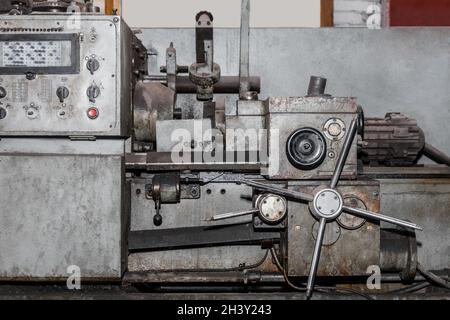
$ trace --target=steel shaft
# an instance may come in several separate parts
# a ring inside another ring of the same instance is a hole
[[[311,264],[308,280],[307,287],[306,295],[307,299],[310,299],[312,295],[314,289],[314,285],[320,258],[322,245],[327,222],[323,217],[320,221],[320,223],[315,244],[315,246]]]

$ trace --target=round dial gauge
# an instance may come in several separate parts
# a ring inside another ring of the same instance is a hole
[[[282,197],[277,195],[269,194],[259,196],[257,201],[257,205],[259,210],[259,216],[262,220],[268,224],[275,224],[279,223],[286,217],[287,213],[287,204],[286,200]]]

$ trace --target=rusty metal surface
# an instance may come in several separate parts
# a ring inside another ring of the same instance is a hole
[[[359,230],[347,230],[336,224],[332,227],[328,224],[327,229],[332,232],[339,232],[339,236],[322,247],[322,252],[317,276],[334,276],[365,275],[368,267],[372,265],[379,265],[380,240],[379,225],[367,221]],[[288,271],[290,276],[307,276],[314,248],[314,226],[317,222],[310,213],[307,205],[299,203],[289,202],[289,223],[287,235],[288,243],[287,247],[288,253]],[[342,181],[337,189],[344,197],[355,196],[363,201],[368,210],[379,213],[379,186],[377,181]],[[306,182],[289,187],[295,190],[312,194],[314,189],[320,186],[320,182]],[[328,239],[333,239],[332,235],[328,235]]]
[[[344,122],[346,127],[343,131],[348,129],[352,120],[356,117],[357,106],[355,98],[329,98],[315,97],[293,98],[276,97],[269,99],[267,103],[268,112],[266,121],[268,130],[269,150],[269,166],[268,170],[270,179],[316,179],[320,180],[330,178],[336,166],[337,160],[343,146],[344,139],[332,140],[326,138],[327,149],[325,161],[318,168],[306,171],[295,168],[288,159],[285,150],[288,139],[296,130],[303,128],[315,128],[322,132],[326,124],[330,119],[339,119]],[[342,175],[345,178],[356,178],[357,160],[357,147],[355,138]],[[274,152],[271,150],[272,146],[279,146],[279,152]]]
[[[418,261],[429,270],[438,270],[450,267],[450,217],[449,213],[450,195],[450,179],[437,178],[435,179],[384,179],[380,180],[381,186],[381,206],[382,212],[398,218],[411,220],[419,224],[424,228],[423,232],[417,232],[418,250]]]
[[[250,284],[274,282],[282,283],[284,280],[282,275],[278,273],[263,273],[259,271],[213,271],[209,272],[191,271],[160,271],[138,272],[130,272],[124,275],[123,284],[155,283],[166,284],[182,283],[186,284],[193,283],[215,283],[234,284],[238,283],[245,284]]]
[[[406,282],[414,280],[416,276],[418,263],[417,248],[417,240],[415,231],[407,230],[403,228],[394,226],[389,226],[389,228],[382,228],[380,236],[380,244],[381,248],[380,257],[380,267],[383,272],[396,272],[402,270],[399,274],[402,280]]]
[[[152,142],[156,141],[156,120],[169,120],[173,119],[173,111],[176,101],[176,96],[174,91],[158,83],[152,82],[148,83],[144,82],[139,82],[136,86],[134,94],[134,133],[136,140],[141,141]]]
[[[419,158],[420,154],[424,147],[425,143],[425,137],[423,131],[419,128],[416,120],[409,118],[402,114],[396,113],[391,113],[382,118],[366,118],[364,125],[364,141],[361,150],[361,158],[364,163],[375,165],[382,165],[398,167],[413,165]]]
[[[240,265],[251,265],[260,261],[265,255],[265,251],[261,250],[260,246],[227,246],[229,247],[188,249],[190,250],[177,250],[146,253],[130,253],[128,266],[129,272],[142,272],[153,271],[157,273],[166,271],[177,270],[181,271],[196,270],[200,269],[205,270],[239,268]],[[276,266],[268,258],[267,261],[255,270],[268,273],[278,271]]]

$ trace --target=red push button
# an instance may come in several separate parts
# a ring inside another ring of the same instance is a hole
[[[99,115],[99,112],[97,108],[93,107],[92,107],[88,109],[87,114],[90,119],[97,119]]]

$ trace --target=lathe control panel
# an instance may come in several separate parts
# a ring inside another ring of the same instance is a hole
[[[130,85],[131,44],[130,46],[131,31],[118,17],[98,16],[78,16],[81,22],[76,24],[70,23],[67,15],[39,15],[30,19],[24,16],[5,16],[0,25],[0,136],[129,136],[129,130],[127,125],[131,111]]]

